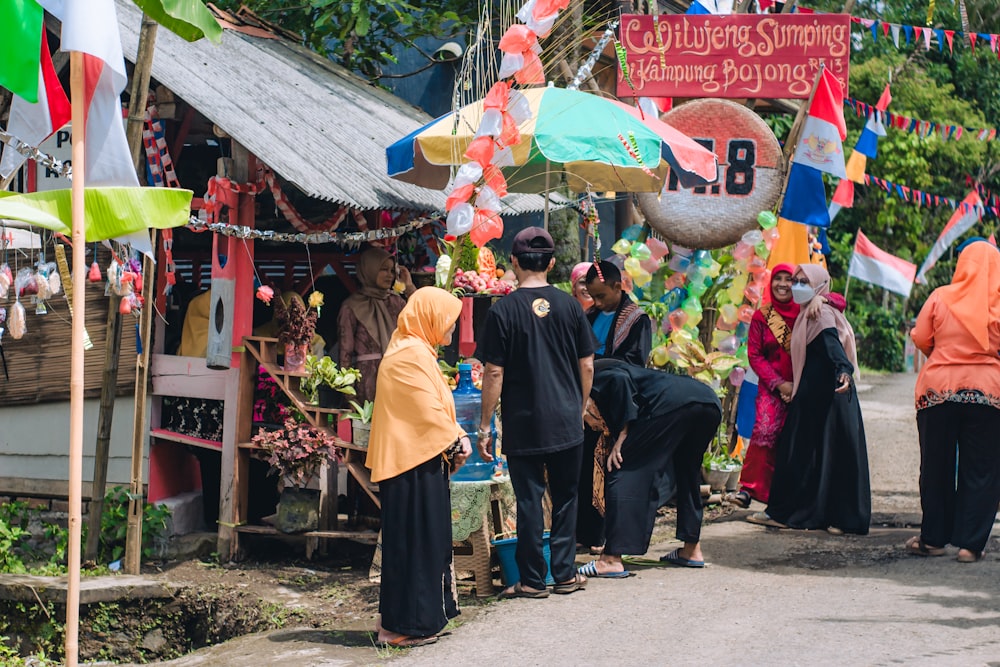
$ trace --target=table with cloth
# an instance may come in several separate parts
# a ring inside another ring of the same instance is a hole
[[[473,573],[477,597],[485,597],[493,594],[491,567],[491,537],[514,532],[516,525],[516,501],[509,477],[505,475],[481,481],[451,482],[452,528],[455,570]]]

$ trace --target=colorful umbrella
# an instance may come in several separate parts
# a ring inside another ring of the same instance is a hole
[[[669,169],[674,168],[682,187],[690,187],[714,181],[717,176],[717,162],[714,154],[665,123],[651,119],[641,120],[638,109],[588,93],[552,87],[512,90],[510,107],[523,119],[517,124],[522,141],[507,148],[501,162],[509,191],[517,192],[543,192],[557,184],[559,173],[565,173],[571,190],[651,192],[661,189]],[[444,189],[450,180],[452,168],[468,161],[463,155],[479,129],[484,115],[483,100],[441,117],[386,148],[388,175],[399,180],[434,189]]]

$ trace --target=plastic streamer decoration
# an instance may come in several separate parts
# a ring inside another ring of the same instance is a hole
[[[468,233],[472,242],[481,249],[491,239],[501,238],[504,224],[499,216],[500,198],[507,194],[507,183],[499,168],[509,165],[510,152],[506,149],[521,142],[519,126],[531,118],[531,112],[524,96],[512,88],[511,79],[519,85],[535,85],[545,83],[539,40],[549,35],[560,11],[568,6],[570,0],[528,0],[515,15],[520,22],[511,24],[500,39],[498,47],[502,54],[499,70],[500,81],[494,84],[484,99],[484,113],[474,139],[463,156],[469,161],[457,169],[446,204],[448,238],[455,238]]]
[[[694,376],[711,384],[718,371],[736,387],[741,381],[747,364],[746,341],[750,321],[764,294],[770,277],[766,259],[778,237],[776,216],[768,210],[758,215],[759,229],[749,231],[733,246],[713,251],[684,248],[677,244],[668,245],[654,236],[645,237],[641,225],[629,227],[611,249],[615,255],[609,260],[622,268],[633,284],[632,296],[659,326],[651,357],[655,367],[681,361],[690,365],[708,358],[713,371]],[[703,335],[699,327],[708,313],[713,313],[711,334]],[[714,352],[705,353],[709,343]]]

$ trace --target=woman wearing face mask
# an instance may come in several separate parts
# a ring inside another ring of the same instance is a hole
[[[752,514],[747,520],[763,525],[804,529],[826,529],[833,534],[851,533],[868,534],[871,515],[871,499],[866,442],[861,413],[852,378],[856,365],[855,339],[851,326],[839,311],[827,304],[813,321],[800,312],[793,331],[790,344],[793,373],[792,399],[784,428],[777,442],[774,473],[767,511]],[[801,305],[829,292],[829,273],[819,265],[803,264],[796,269],[791,289],[793,301]]]
[[[756,419],[744,460],[740,481],[740,490],[729,497],[729,501],[744,508],[749,507],[752,498],[767,504],[774,469],[775,445],[784,425],[792,392],[792,360],[790,355],[792,330],[800,311],[800,305],[793,301],[791,289],[794,266],[785,263],[774,266],[764,305],[754,313],[748,332],[747,349],[750,367],[758,377],[758,391],[755,404]],[[804,308],[807,318],[815,319],[826,302],[843,313],[847,303],[840,294],[832,293],[816,297]]]

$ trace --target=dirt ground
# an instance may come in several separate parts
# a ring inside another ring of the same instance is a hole
[[[927,559],[906,555],[900,547],[920,521],[917,482],[919,463],[912,397],[915,375],[865,376],[859,386],[867,434],[873,494],[874,524],[869,537],[834,537],[825,532],[764,529],[742,520],[750,510],[720,510],[708,515],[702,538],[709,566],[703,570],[685,570],[641,563],[629,565],[637,575],[625,580],[592,580],[586,591],[563,597],[495,603],[463,598],[463,616],[437,644],[404,651],[375,649],[369,633],[377,606],[377,589],[364,579],[363,554],[316,563],[215,565],[187,562],[163,572],[165,577],[203,587],[244,590],[290,610],[281,629],[238,638],[163,664],[177,667],[291,664],[323,666],[395,663],[421,665],[655,664],[840,665],[1000,665],[1000,562],[996,530],[984,562],[969,565],[956,563],[953,550],[947,557]],[[674,547],[670,513],[660,519],[648,557],[654,560]]]

